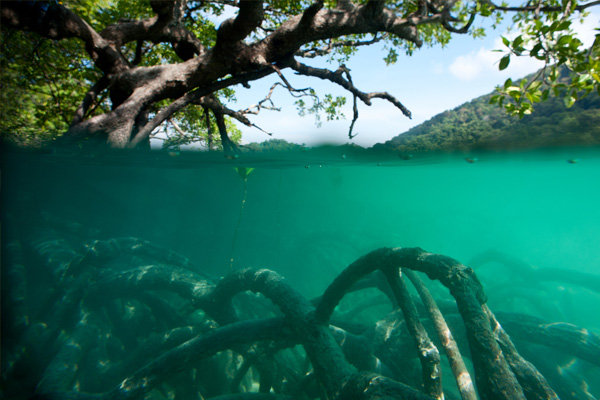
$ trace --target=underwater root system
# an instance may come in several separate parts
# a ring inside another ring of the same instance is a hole
[[[2,358],[1,397],[8,399],[89,399],[106,400],[163,399],[268,400],[289,399],[454,399],[473,400],[594,399],[588,382],[598,376],[600,365],[600,336],[571,324],[550,322],[538,316],[509,312],[493,313],[487,303],[487,295],[474,270],[447,256],[429,253],[419,248],[380,248],[359,258],[337,276],[318,299],[308,300],[278,273],[265,269],[236,270],[217,280],[204,275],[185,257],[138,238],[81,241],[56,229],[44,228],[22,240],[14,240],[3,245]]]

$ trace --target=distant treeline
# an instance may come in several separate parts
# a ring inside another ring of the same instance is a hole
[[[288,142],[283,139],[270,139],[261,143],[254,142],[241,146],[242,151],[260,152],[283,151],[297,151],[307,148],[304,144],[301,145],[293,143]]]
[[[389,148],[403,152],[414,152],[438,150],[531,148],[572,145],[600,145],[600,96],[594,92],[576,102],[571,108],[567,108],[561,98],[550,98],[545,102],[536,104],[533,113],[522,118],[508,115],[504,109],[489,103],[492,94],[477,98],[450,111],[446,111],[394,138],[384,144],[376,144],[375,148]]]

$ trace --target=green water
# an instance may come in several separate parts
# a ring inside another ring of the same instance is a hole
[[[380,247],[420,247],[428,251],[449,256],[469,266],[469,261],[486,251],[496,250],[529,266],[573,271],[600,276],[600,149],[572,148],[512,153],[449,154],[417,155],[405,161],[391,154],[363,154],[341,149],[323,149],[290,154],[244,155],[231,160],[218,155],[201,154],[55,155],[4,155],[2,169],[2,215],[3,277],[11,267],[4,248],[7,243],[19,240],[25,247],[34,230],[51,224],[56,231],[68,232],[68,223],[78,227],[65,234],[71,240],[79,234],[81,241],[135,236],[187,256],[196,272],[215,278],[246,267],[267,268],[278,272],[308,299],[319,296],[342,270],[359,257]],[[523,312],[555,322],[568,322],[600,334],[600,292],[571,283],[552,280],[539,285],[520,279],[519,274],[497,261],[476,267],[492,311]],[[586,377],[590,395],[600,396],[600,369],[590,363]],[[28,286],[29,302],[43,302],[48,290],[41,281]],[[245,181],[235,168],[252,168]],[[11,288],[3,281],[3,299],[11,296]],[[9,345],[19,341],[3,345],[3,354],[12,354]],[[39,310],[39,304],[29,304],[30,309]],[[390,310],[377,311],[382,317]],[[536,304],[528,296],[538,296]]]

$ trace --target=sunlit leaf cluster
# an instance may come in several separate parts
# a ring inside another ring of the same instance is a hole
[[[314,115],[316,124],[320,127],[322,123],[321,115],[325,115],[327,121],[331,121],[345,119],[345,114],[341,111],[346,102],[346,98],[343,96],[334,96],[331,94],[327,94],[321,99],[315,95],[311,97],[311,104],[309,105],[302,99],[297,100],[295,103],[297,109],[300,116]]]
[[[546,100],[551,95],[562,96],[567,107],[571,106],[579,99],[594,91],[600,92],[600,34],[596,34],[592,47],[585,47],[577,34],[574,24],[578,19],[586,16],[585,12],[574,11],[578,3],[574,1],[551,1],[539,2],[539,7],[556,7],[559,11],[543,13],[535,12],[518,12],[513,17],[513,30],[519,34],[514,37],[501,37],[505,48],[505,54],[500,61],[499,66],[500,71],[506,69],[514,57],[531,57],[543,62],[543,68],[532,78],[522,80],[516,85],[509,78],[502,87],[497,88],[497,94],[490,101],[503,107],[511,114],[522,117],[531,113],[535,103]]]
[[[0,46],[0,99],[2,110],[0,121],[0,135],[9,141],[22,145],[33,147],[39,147],[55,139],[68,129],[73,115],[86,90],[101,75],[87,59],[82,57],[83,51],[81,42],[72,39],[54,43],[27,32],[10,31],[2,29],[2,40]],[[103,97],[90,110],[90,115],[106,112],[108,105]]]

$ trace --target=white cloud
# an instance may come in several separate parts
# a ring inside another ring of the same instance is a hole
[[[465,55],[461,55],[455,58],[448,68],[451,74],[457,78],[464,81],[472,81],[484,78],[490,78],[495,77],[505,79],[509,77],[518,78],[533,72],[542,67],[543,63],[535,59],[528,57],[511,57],[511,61],[507,69],[499,72],[498,63],[504,54],[493,50],[502,48],[502,42],[498,38],[492,50],[484,47]]]
[[[483,48],[476,52],[471,52],[466,55],[461,55],[455,58],[453,63],[448,67],[450,72],[456,77],[461,80],[467,81],[475,79],[481,74],[485,67],[484,61],[486,50]]]

